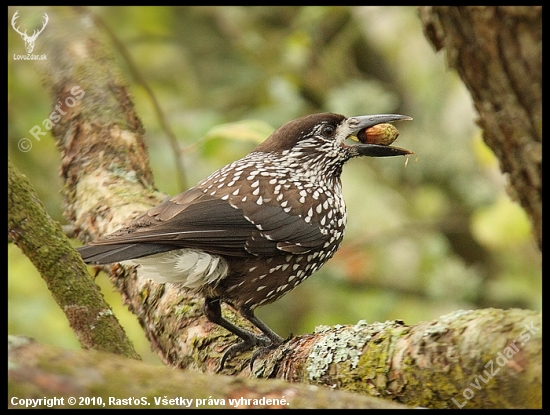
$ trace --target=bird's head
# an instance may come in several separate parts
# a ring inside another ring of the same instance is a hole
[[[349,117],[333,113],[318,113],[296,119],[285,124],[272,133],[265,141],[255,148],[254,152],[277,153],[286,159],[291,160],[295,163],[302,163],[303,169],[313,169],[322,166],[324,170],[329,169],[334,171],[338,174],[343,164],[351,158],[360,156],[381,157],[395,156],[413,154],[408,150],[388,145],[364,143],[349,145],[345,141],[356,134],[361,130],[380,124],[401,120],[411,120],[411,117],[395,114],[366,115]]]

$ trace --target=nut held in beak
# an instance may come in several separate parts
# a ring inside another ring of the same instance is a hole
[[[397,138],[399,136],[399,132],[396,127],[392,124],[386,123],[382,123],[361,130],[357,133],[357,137],[360,142],[364,144],[370,144],[389,145],[393,143]]]

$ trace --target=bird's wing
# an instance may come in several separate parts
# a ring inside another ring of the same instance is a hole
[[[268,256],[273,255],[280,254],[281,251],[293,254],[299,254],[308,252],[313,249],[322,247],[328,239],[326,235],[322,234],[318,226],[306,222],[302,216],[295,215],[287,213],[278,203],[272,203],[266,202],[259,206],[253,202],[241,203],[241,208],[247,219],[257,227],[257,231],[252,233],[246,242],[246,250],[256,255]]]
[[[267,204],[260,206],[254,203],[243,203],[239,209],[231,205],[227,200],[203,193],[200,189],[193,188],[164,202],[133,221],[129,226],[79,249],[82,256],[86,262],[101,263],[118,262],[179,248],[190,248],[199,249],[214,254],[233,256],[261,255],[268,256],[279,255],[284,252],[291,253],[304,253],[317,246],[324,244],[326,237],[322,235],[317,226],[306,223],[301,217],[289,215],[280,206]]]

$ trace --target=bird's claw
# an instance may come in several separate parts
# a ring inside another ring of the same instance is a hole
[[[250,361],[249,366],[251,371],[253,371],[253,365],[255,361],[259,356],[263,357],[265,356],[280,346],[280,342],[279,344],[272,343],[268,345],[258,348],[253,354]]]
[[[225,351],[220,361],[220,363],[216,371],[219,372],[223,369],[226,361],[243,352],[251,349],[256,346],[260,346],[261,350],[268,347],[272,345],[271,340],[264,336],[256,336],[231,346]],[[256,352],[253,354],[256,355]]]

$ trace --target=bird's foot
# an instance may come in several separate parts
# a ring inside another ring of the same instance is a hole
[[[221,359],[218,367],[217,372],[220,372],[224,367],[226,361],[245,351],[249,350],[256,346],[260,346],[262,348],[268,347],[272,345],[272,341],[264,336],[253,335],[245,340],[241,342],[231,346],[226,350]]]
[[[253,365],[255,360],[259,357],[264,357],[274,350],[278,348],[282,343],[283,342],[276,343],[270,342],[272,343],[266,346],[262,346],[255,351],[252,356],[249,364],[251,372],[252,370],[253,372]]]

